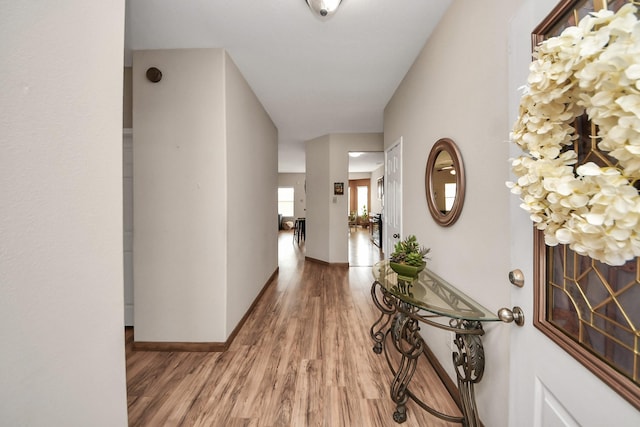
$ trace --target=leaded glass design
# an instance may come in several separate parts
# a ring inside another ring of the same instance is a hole
[[[639,262],[637,258],[619,267],[613,267],[577,254],[564,245],[548,249],[547,316],[549,321],[567,335],[636,383],[640,385],[640,299]]]

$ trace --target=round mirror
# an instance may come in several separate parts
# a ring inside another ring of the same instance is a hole
[[[425,189],[429,210],[434,220],[441,226],[450,226],[458,219],[464,202],[465,192],[465,176],[461,155],[455,143],[450,138],[442,138],[435,143],[430,152],[427,162],[425,177]]]

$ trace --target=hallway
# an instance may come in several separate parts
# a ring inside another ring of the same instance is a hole
[[[370,230],[367,228],[356,227],[351,229],[349,233],[349,267],[370,267],[383,258],[382,251],[377,246],[372,243],[371,239]]]
[[[370,295],[371,267],[332,267],[304,260],[303,250],[292,241],[292,232],[286,231],[279,234],[279,274],[268,288],[227,352],[221,353],[134,352],[127,343],[127,376],[129,425],[134,426],[328,426],[395,426],[392,416],[394,405],[389,396],[389,385],[392,378],[383,356],[373,354],[369,328],[377,317]],[[419,364],[412,391],[442,411],[459,414],[455,405],[425,359]],[[409,401],[407,422],[402,426],[454,426],[435,418]]]

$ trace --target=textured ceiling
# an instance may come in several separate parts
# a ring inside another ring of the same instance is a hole
[[[279,172],[303,172],[305,167],[304,141],[330,133],[381,132],[383,125],[383,109],[449,4],[451,0],[344,0],[335,15],[327,19],[316,18],[303,0],[128,0],[125,42],[125,63],[130,65],[130,50],[174,48],[225,48],[233,59],[271,117],[279,131]]]

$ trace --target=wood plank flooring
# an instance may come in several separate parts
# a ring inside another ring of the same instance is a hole
[[[370,232],[369,228],[356,227],[349,229],[349,266],[352,267],[370,267],[374,264],[382,259],[383,255],[381,249],[371,243],[370,236]]]
[[[279,275],[268,288],[228,351],[223,353],[149,352],[131,350],[132,330],[126,330],[128,406],[130,426],[221,426],[228,427],[333,426],[358,427],[395,426],[392,416],[395,407],[389,396],[391,376],[383,356],[373,353],[369,329],[378,316],[370,297],[371,267],[335,267],[304,261],[304,245],[293,244],[291,232],[281,232],[279,240]],[[459,415],[459,411],[426,360],[421,359],[412,384],[412,391],[443,412]],[[436,418],[409,401],[406,426],[455,426]]]

